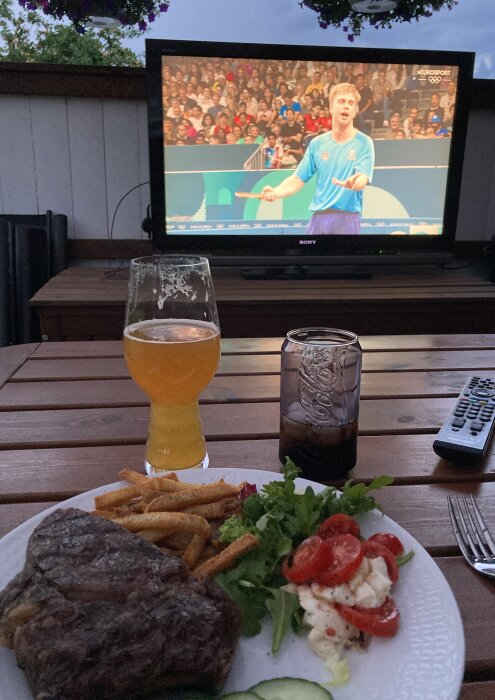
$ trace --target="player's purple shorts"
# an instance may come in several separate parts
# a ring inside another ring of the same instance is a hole
[[[358,235],[360,232],[360,214],[355,212],[335,211],[328,211],[314,212],[309,222],[305,232],[308,235]]]

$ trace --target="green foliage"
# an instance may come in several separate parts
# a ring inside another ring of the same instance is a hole
[[[67,18],[79,32],[84,33],[85,24],[90,16],[110,17],[118,21],[124,26],[138,26],[141,32],[145,31],[151,23],[155,21],[156,17],[168,10],[170,0],[39,0],[19,0],[19,4],[37,12],[49,15],[59,20]]]
[[[360,35],[363,28],[367,25],[377,28],[391,28],[395,23],[417,21],[423,17],[430,17],[433,13],[442,9],[451,9],[457,4],[459,0],[399,0],[396,8],[390,11],[372,14],[355,12],[351,7],[349,0],[299,0],[301,6],[306,6],[317,13],[319,25],[323,28],[330,26],[341,27],[347,33],[349,41],[353,41],[355,37]]]
[[[57,22],[32,11],[19,9],[14,13],[11,0],[0,0],[0,60],[4,61],[61,64],[74,64],[141,67],[145,64],[134,52],[121,44],[122,39],[133,35],[136,31],[117,28],[98,30],[89,29],[83,34],[78,33],[73,26]]]

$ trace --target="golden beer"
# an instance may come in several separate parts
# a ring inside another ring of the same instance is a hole
[[[206,452],[199,411],[198,396],[214,376],[220,356],[220,335],[218,327],[212,323],[180,319],[147,320],[128,326],[124,332],[124,353],[129,371],[133,379],[151,400],[150,424],[146,452],[146,460],[154,469],[173,470],[197,466],[205,456]]]

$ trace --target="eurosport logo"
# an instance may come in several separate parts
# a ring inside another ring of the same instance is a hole
[[[424,68],[418,70],[417,73],[418,79],[421,81],[427,81],[431,84],[436,85],[442,82],[442,80],[446,78],[450,78],[452,74],[452,69],[448,68],[428,69]]]

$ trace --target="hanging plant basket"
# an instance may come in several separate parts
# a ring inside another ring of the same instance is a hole
[[[150,23],[154,21],[159,14],[167,11],[169,6],[169,0],[19,0],[20,5],[34,11],[39,11],[46,15],[60,20],[66,18],[70,20],[78,31],[84,32],[87,25],[97,28],[105,28],[118,26],[129,27],[134,27],[144,32]]]
[[[456,5],[459,0],[296,0],[302,6],[307,7],[317,13],[320,26],[325,29],[330,26],[341,27],[347,34],[350,41],[360,34],[365,25],[373,26],[377,28],[391,28],[395,23],[408,22],[431,16],[435,12],[445,8],[450,9]],[[144,32],[159,14],[167,11],[170,0],[19,0],[20,5],[31,10],[38,10],[57,19],[68,18],[79,31],[83,31],[88,22],[92,19],[93,26],[108,26],[117,24],[135,27]]]
[[[433,13],[443,9],[451,9],[457,4],[459,0],[299,0],[299,4],[312,10],[317,13],[319,25],[324,29],[330,26],[341,27],[347,35],[349,41],[353,41],[355,37],[360,35],[365,26],[380,28],[389,28],[398,23],[416,21],[424,17],[431,17]]]

